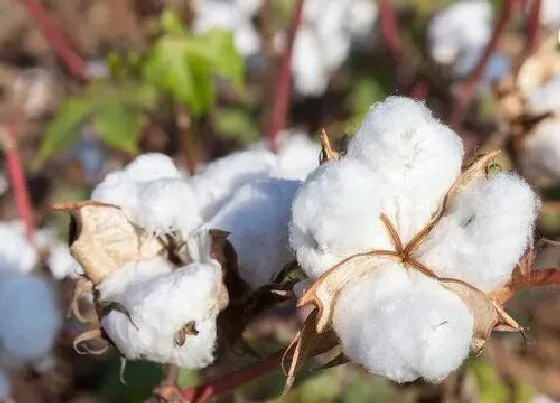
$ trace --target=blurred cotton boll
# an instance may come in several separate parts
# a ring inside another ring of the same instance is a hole
[[[552,30],[560,28],[560,2],[553,0],[541,0],[541,24]],[[531,3],[536,0],[532,0],[527,2],[527,9]]]
[[[0,273],[13,272],[28,273],[32,271],[37,262],[37,254],[32,244],[26,238],[24,228],[20,223],[14,222],[0,222]]]

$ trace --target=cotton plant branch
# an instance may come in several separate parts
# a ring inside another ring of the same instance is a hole
[[[64,63],[72,75],[78,79],[82,80],[87,78],[87,71],[86,64],[71,47],[61,32],[48,16],[40,0],[20,0],[20,2],[26,9],[28,13],[40,29],[45,38],[55,50],[58,56]]]
[[[402,54],[402,44],[399,35],[398,23],[395,9],[391,0],[378,0],[379,18],[381,29],[381,34],[389,52],[397,65],[397,68],[400,62]]]
[[[476,93],[476,90],[488,66],[491,57],[495,52],[502,38],[506,31],[507,27],[517,3],[517,0],[504,0],[499,18],[492,35],[481,57],[466,79],[459,85],[451,113],[448,120],[450,125],[456,129],[461,125],[466,115]]]
[[[525,53],[525,58],[532,54],[538,49],[540,40],[540,28],[541,0],[533,0],[530,2],[530,6],[528,15],[526,28],[527,42]]]
[[[273,109],[267,135],[267,143],[270,149],[274,151],[278,148],[278,137],[280,132],[285,128],[289,109],[291,92],[291,64],[293,49],[297,32],[301,23],[302,19],[304,0],[296,0],[292,19],[287,38],[287,44],[281,59],[279,71],[277,77],[277,84],[275,90]]]
[[[24,223],[26,235],[29,240],[32,240],[34,229],[34,219],[22,161],[17,144],[17,140],[20,136],[23,129],[23,125],[25,118],[25,114],[23,106],[17,106],[7,128],[0,128],[0,144],[6,156],[6,163],[10,181],[13,189],[15,202],[18,213]]]

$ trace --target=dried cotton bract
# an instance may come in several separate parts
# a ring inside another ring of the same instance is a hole
[[[516,265],[531,243],[538,202],[528,185],[516,175],[501,173],[489,176],[487,165],[492,155],[483,157],[461,175],[460,168],[463,156],[462,141],[453,131],[436,120],[424,105],[406,98],[392,97],[373,106],[344,157],[326,162],[307,178],[294,200],[290,240],[301,266],[315,282],[300,299],[300,305],[315,304],[316,310],[309,318],[294,342],[305,343],[311,328],[319,334],[335,330],[347,357],[362,364],[371,372],[401,382],[423,378],[430,381],[440,381],[460,365],[470,351],[479,352],[495,325],[503,325],[501,329],[520,330],[519,325],[505,313],[490,293],[508,282]]]

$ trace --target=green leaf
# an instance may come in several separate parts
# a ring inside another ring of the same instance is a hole
[[[211,108],[215,101],[216,97],[213,79],[208,61],[196,54],[192,54],[189,58],[189,65],[193,81],[193,98],[191,104],[191,110],[196,116],[200,116],[206,113]]]
[[[184,26],[178,14],[171,8],[167,6],[162,13],[161,18],[161,24],[163,29],[167,34],[178,35],[184,34]]]
[[[94,118],[94,124],[99,134],[107,144],[131,154],[136,154],[138,151],[137,144],[137,140],[140,129],[141,117],[138,109],[126,105],[122,104],[114,104],[109,107],[102,109]]]
[[[210,59],[214,65],[213,71],[220,76],[231,81],[233,85],[239,88],[244,88],[245,70],[245,65],[243,57],[239,54],[235,45],[233,33],[218,29],[213,29],[204,35],[204,39],[207,43],[206,50]]]
[[[219,109],[215,115],[216,117],[215,122],[217,126],[219,134],[227,138],[232,138],[240,141],[245,144],[249,144],[259,138],[259,132],[257,122],[251,118],[246,111],[235,109]]]
[[[39,152],[39,156],[37,164],[39,166],[48,158],[56,153],[64,150],[72,144],[80,136],[81,132],[80,128],[94,112],[96,108],[96,104],[89,99],[77,97],[67,100],[61,107],[59,112],[49,125],[46,132]]]

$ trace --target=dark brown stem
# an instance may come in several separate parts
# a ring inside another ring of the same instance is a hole
[[[34,21],[39,27],[46,40],[52,45],[59,57],[65,64],[72,75],[79,79],[86,79],[86,67],[85,63],[70,46],[56,25],[51,21],[42,5],[40,0],[20,0],[20,2],[25,8]]]
[[[532,0],[530,3],[529,13],[528,14],[526,30],[527,36],[527,40],[526,51],[525,58],[532,54],[538,49],[540,37],[540,24],[541,4],[541,0]]]
[[[399,35],[398,23],[395,9],[391,0],[378,0],[379,16],[382,37],[386,45],[388,50],[398,67],[401,60],[402,50],[402,44]]]
[[[489,61],[496,50],[512,16],[516,4],[516,0],[504,0],[498,22],[496,25],[491,38],[486,47],[480,59],[467,78],[459,86],[451,114],[448,121],[451,126],[456,129],[461,125],[473,100],[477,88],[488,66]]]
[[[291,97],[291,63],[294,44],[297,32],[302,20],[304,0],[296,0],[294,11],[292,18],[291,25],[288,32],[287,44],[281,59],[280,68],[277,78],[277,83],[275,93],[273,109],[270,124],[268,129],[267,140],[268,145],[271,150],[276,151],[278,144],[278,136],[281,131],[285,129]]]

